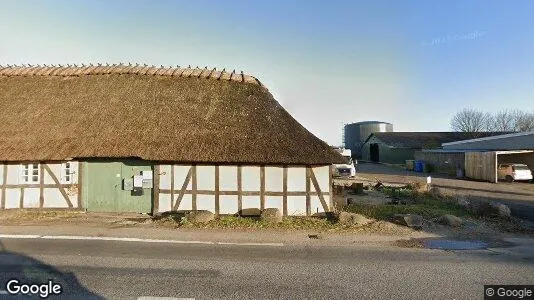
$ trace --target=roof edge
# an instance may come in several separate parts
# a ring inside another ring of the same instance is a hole
[[[516,137],[528,135],[534,135],[534,131],[526,131],[528,132],[523,132],[507,134],[492,136],[481,138],[479,138],[464,140],[454,142],[444,143],[443,142],[442,146],[449,146],[462,144],[481,141],[485,141],[498,139],[503,138]]]

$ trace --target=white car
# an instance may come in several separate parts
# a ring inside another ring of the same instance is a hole
[[[524,164],[512,163],[507,164],[500,164],[498,168],[498,180],[506,180],[507,182],[520,181],[529,181],[533,179],[532,173],[528,166]]]

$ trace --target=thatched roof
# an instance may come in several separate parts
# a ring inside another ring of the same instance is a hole
[[[35,161],[86,158],[117,158],[138,157],[146,160],[205,163],[234,163],[300,165],[317,165],[342,162],[340,155],[298,123],[272,96],[255,77],[241,74],[194,68],[170,68],[142,66],[111,65],[107,66],[40,66],[34,67],[0,66],[0,106],[2,110],[2,122],[0,126],[0,161]]]

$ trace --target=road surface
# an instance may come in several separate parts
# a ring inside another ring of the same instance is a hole
[[[247,299],[455,299],[483,299],[483,284],[534,284],[534,257],[511,256],[484,250],[466,252],[400,248],[392,246],[374,246],[356,245],[352,247],[300,246],[254,246],[198,244],[176,244],[86,240],[0,239],[0,277],[3,291],[7,279],[34,280],[51,277],[62,284],[66,298],[89,297],[96,299],[137,299],[144,296],[171,297],[206,299],[216,298]]]

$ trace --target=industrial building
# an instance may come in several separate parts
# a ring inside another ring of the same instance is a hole
[[[0,209],[21,208],[57,208],[86,209],[91,211],[157,213],[168,211],[207,210],[217,214],[236,214],[245,209],[279,208],[284,215],[310,215],[333,210],[331,164],[345,162],[340,154],[309,132],[292,117],[257,79],[251,76],[212,69],[160,67],[121,65],[76,66],[0,67],[0,105],[3,110],[3,121],[0,127],[0,180],[1,190]]]
[[[352,152],[353,158],[360,159],[362,158],[362,148],[370,134],[374,133],[383,132],[393,132],[393,125],[390,123],[378,121],[365,121],[345,125],[343,131],[343,135],[344,147],[350,149]]]
[[[513,163],[517,163],[526,164],[530,169],[534,171],[534,132],[530,132],[503,134],[480,138],[444,143],[442,145],[442,149],[420,151],[415,153],[415,159],[424,161],[434,166],[434,170],[441,173],[446,173],[453,174],[461,168],[461,174],[470,179],[481,180],[492,182],[498,182],[497,169],[500,164]]]
[[[447,143],[470,139],[474,136],[490,136],[499,134],[501,133],[475,133],[453,132],[380,132],[372,133],[366,140],[362,148],[362,159],[368,161],[395,164],[404,164],[406,160],[413,160],[416,152],[425,149],[441,149],[443,143]]]

